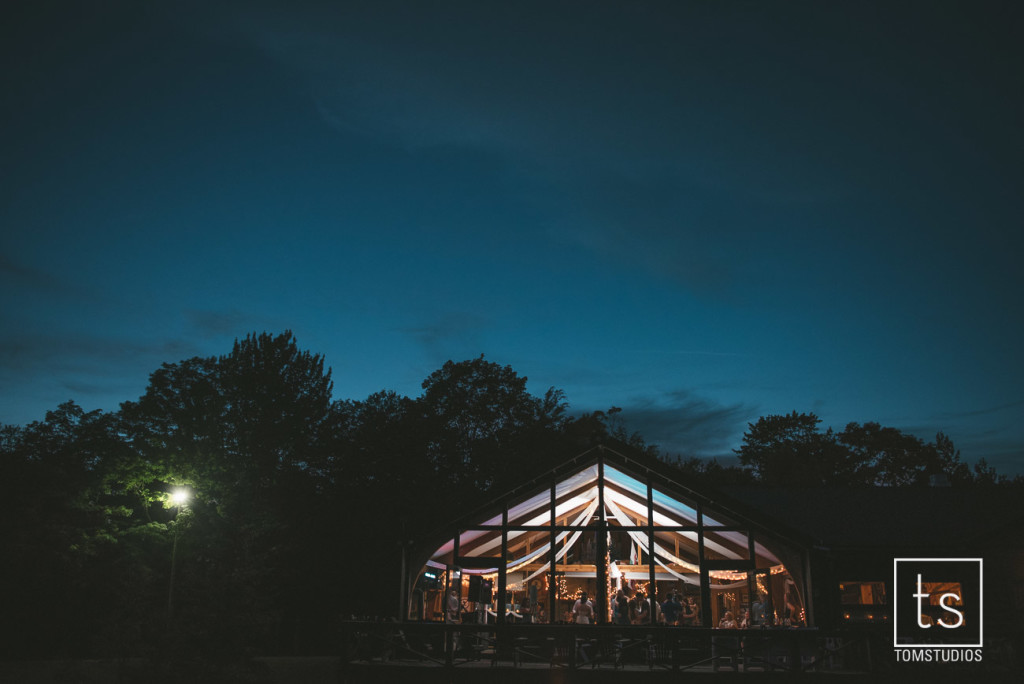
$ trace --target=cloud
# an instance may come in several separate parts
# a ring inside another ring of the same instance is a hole
[[[419,325],[405,328],[400,331],[410,337],[433,357],[442,357],[449,358],[474,355],[479,347],[479,333],[490,325],[489,321],[482,317],[468,312],[450,312]]]
[[[0,283],[9,296],[17,295],[18,299],[23,302],[26,295],[42,296],[51,301],[55,299],[73,301],[79,301],[89,296],[88,289],[55,276],[46,270],[37,268],[0,254]]]
[[[162,362],[174,362],[195,354],[198,349],[188,340],[172,340],[153,342],[93,336],[19,331],[17,336],[0,337],[0,373],[11,378],[31,379],[41,376],[62,375],[72,373],[108,379],[113,373],[145,365],[154,371]]]
[[[240,312],[236,310],[218,311],[187,309],[185,313],[187,321],[200,337],[207,339],[233,335],[237,335],[246,317]]]
[[[71,398],[87,409],[100,408],[107,411],[116,410],[122,402],[137,398],[145,388],[149,375],[165,362],[174,362],[196,354],[196,348],[188,340],[172,340],[164,342],[131,341],[112,337],[62,334],[58,332],[27,332],[20,330],[15,338],[11,332],[0,338],[0,386],[17,390],[0,397],[0,423],[23,424],[42,418],[42,407],[52,408]]]
[[[782,64],[758,64],[757,73],[748,73],[728,46],[707,38],[731,18],[663,6],[644,13],[606,6],[583,14],[568,9],[465,4],[426,8],[405,3],[391,7],[314,5],[284,10],[265,6],[228,11],[223,20],[246,41],[306,84],[310,109],[339,134],[426,155],[439,148],[486,152],[490,161],[508,171],[517,204],[530,213],[544,215],[547,238],[627,271],[654,275],[702,297],[737,301],[750,282],[744,270],[765,245],[754,238],[769,225],[776,241],[804,244],[791,221],[791,206],[825,203],[849,194],[848,184],[835,176],[836,140],[819,126],[806,125],[829,97],[794,107],[765,83],[789,83],[789,67],[806,68],[798,52],[782,54]],[[651,45],[638,46],[622,37],[644,34]],[[755,43],[776,40],[753,30],[747,38]],[[789,34],[793,29],[777,18],[763,18]]]
[[[952,412],[948,412],[939,414],[939,418],[945,420],[954,420],[964,418],[986,416],[1000,413],[1009,409],[1013,409],[1024,406],[1024,400],[1020,400],[999,405],[986,407],[970,411]]]
[[[750,415],[756,410],[742,403],[722,404],[710,399],[696,395],[688,390],[676,390],[663,396],[642,398],[622,405],[622,419],[628,431],[640,433],[648,443],[657,444],[663,454],[706,458],[715,457],[720,458],[732,456],[732,449],[737,447]]]

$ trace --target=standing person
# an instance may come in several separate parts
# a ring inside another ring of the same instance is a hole
[[[681,605],[676,599],[675,595],[670,593],[661,606],[661,612],[664,618],[664,624],[672,626],[677,624],[681,610]]]
[[[591,624],[594,613],[593,604],[588,600],[588,596],[586,592],[582,592],[580,597],[574,604],[572,611],[576,624]]]
[[[575,603],[572,610],[576,624],[590,624],[593,622],[594,612],[593,604],[589,600],[586,592],[581,592],[580,598]],[[588,639],[576,639],[577,655],[577,659],[584,663],[590,663],[590,658],[589,651],[590,645]]]
[[[457,590],[452,588],[445,600],[445,608],[444,612],[445,618],[445,622],[451,624],[458,623],[461,621],[460,610],[460,603]],[[455,652],[461,648],[461,637],[459,632],[455,631],[452,635],[451,645]],[[448,650],[448,643],[446,639],[445,649]]]
[[[617,619],[616,624],[623,625],[627,625],[631,624],[630,615],[630,603],[625,593],[621,588],[617,592],[615,600],[617,611]]]
[[[633,617],[632,624],[637,625],[651,624],[651,607],[643,592],[638,591],[634,597],[633,612],[632,610]]]
[[[694,599],[692,596],[687,596],[682,606],[681,624],[684,626],[697,626],[697,612]]]
[[[694,620],[694,626],[702,626],[701,609],[701,604],[695,599],[697,598],[692,598],[691,601],[695,615]]]
[[[767,622],[766,617],[766,607],[765,596],[759,593],[757,598],[752,605],[751,616],[752,625],[757,626],[765,626]]]
[[[523,622],[528,624],[533,622],[533,609],[530,600],[529,593],[524,598],[520,608],[520,612]]]
[[[461,621],[459,620],[460,602],[457,593],[455,589],[451,589],[446,600],[445,611],[445,620],[449,623],[455,623]]]

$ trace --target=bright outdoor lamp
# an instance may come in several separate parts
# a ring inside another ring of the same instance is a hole
[[[171,567],[168,592],[168,607],[167,611],[168,619],[173,618],[174,606],[174,590],[176,563],[179,529],[180,522],[173,525],[173,540],[171,558]],[[189,489],[180,487],[173,490],[170,494],[170,500],[177,508],[176,514],[180,512],[183,505],[186,504],[190,497]]]

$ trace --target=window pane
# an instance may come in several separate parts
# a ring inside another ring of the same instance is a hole
[[[549,562],[550,536],[549,531],[508,532],[508,572],[522,572],[526,578],[534,577],[546,572]]]
[[[756,564],[758,568],[769,568],[781,564],[781,561],[775,553],[755,539],[755,546]]]
[[[699,562],[698,537],[696,532],[684,531],[668,531],[660,530],[655,532],[655,552],[657,560],[676,572],[685,572],[696,571]]]
[[[712,579],[712,626],[727,629],[739,628],[749,608],[749,590],[746,579],[736,581],[722,582]]]
[[[769,584],[771,604],[773,608],[772,615],[775,624],[785,626],[806,626],[806,618],[802,596],[795,582],[786,570],[771,575]]]
[[[460,535],[460,546],[457,564],[466,568],[496,572],[501,553],[501,532],[496,530],[467,530]]]
[[[550,525],[550,491],[545,491],[525,501],[509,508],[508,513],[508,525],[513,526],[545,526]]]
[[[597,481],[598,473],[597,465],[595,464],[560,482],[556,486],[556,499],[560,500],[567,495],[574,494],[584,491],[596,485]]]
[[[709,560],[749,560],[749,547],[746,531],[705,531],[705,558]]]
[[[839,584],[841,604],[846,605],[887,605],[885,582],[843,582]]]

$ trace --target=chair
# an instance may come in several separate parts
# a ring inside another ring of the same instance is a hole
[[[560,667],[570,667],[572,664],[572,655],[566,642],[559,641],[548,638],[550,650],[549,663],[551,668]]]
[[[713,671],[719,671],[723,666],[728,667],[734,670],[738,670],[739,663],[741,652],[741,644],[739,636],[712,636],[712,645]]]
[[[673,663],[673,649],[671,644],[667,641],[663,639],[657,639],[652,635],[648,635],[647,640],[646,657],[648,668],[653,670],[655,666],[670,667]]]

